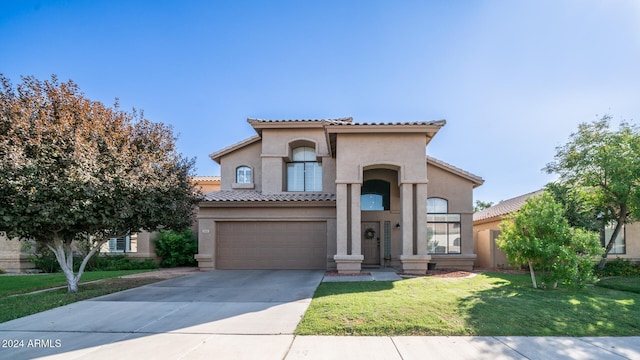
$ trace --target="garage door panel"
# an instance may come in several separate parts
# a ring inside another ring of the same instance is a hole
[[[326,269],[326,222],[218,222],[216,242],[216,268],[221,269]]]

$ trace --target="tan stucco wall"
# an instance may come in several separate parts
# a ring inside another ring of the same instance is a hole
[[[474,238],[474,242],[479,261],[476,265],[479,267],[492,268],[497,268],[509,265],[504,253],[499,249],[495,243],[495,238],[498,236],[500,228],[499,229],[500,219],[495,221],[479,222],[473,226]],[[636,262],[640,262],[640,222],[626,224],[625,234],[626,244],[626,254],[610,254],[607,259],[621,258]],[[490,240],[490,244],[485,244],[482,236],[486,236],[487,230],[495,230],[495,235]],[[492,260],[490,257],[490,250],[492,246],[494,250],[494,256]],[[486,235],[479,235],[484,233]]]
[[[196,188],[200,190],[203,194],[205,194],[209,192],[218,191],[220,190],[221,186],[220,182],[204,181],[200,182],[196,182]]]
[[[400,256],[409,254],[403,247],[403,240],[408,232],[406,228],[412,228],[416,254],[420,256],[418,238],[426,240],[426,198],[433,196],[445,198],[450,201],[450,212],[461,214],[462,255],[439,256],[439,267],[457,267],[469,268],[475,259],[471,229],[473,181],[432,166],[426,167],[426,135],[422,133],[334,133],[336,148],[334,155],[329,153],[326,134],[321,127],[302,127],[293,129],[279,128],[262,129],[261,140],[221,156],[221,190],[243,190],[233,187],[236,166],[247,165],[253,168],[255,190],[268,194],[286,192],[286,162],[290,160],[291,149],[300,146],[310,146],[316,148],[316,154],[323,167],[323,193],[338,193],[336,184],[347,184],[347,215],[336,219],[336,208],[332,207],[330,216],[319,216],[327,220],[328,237],[327,244],[328,268],[333,268],[332,260],[337,250],[337,232],[344,233],[351,255],[352,236],[357,236],[353,229],[363,221],[379,221],[382,229],[384,221],[391,221],[392,259],[399,262]],[[245,206],[210,208],[205,205],[199,209],[200,264],[215,261],[215,220],[225,221],[229,219],[248,220],[289,220],[293,218],[317,218],[318,211],[325,212],[325,208],[282,208],[278,203],[269,208]],[[391,182],[391,211],[352,214],[352,190],[367,179],[381,179]],[[401,200],[403,191],[408,194],[404,206]],[[407,215],[405,220],[402,215],[403,209]],[[403,224],[399,229],[395,224]]]
[[[424,134],[337,134],[337,148],[336,181],[341,182],[353,182],[362,181],[362,171],[370,166],[386,165],[399,170],[400,182],[417,183],[425,182],[427,170],[425,166],[426,160],[426,139]]]
[[[427,164],[427,171],[428,178],[427,197],[430,198],[434,197],[444,199],[448,201],[449,213],[459,213],[461,216],[461,255],[438,255],[432,256],[437,264],[438,268],[448,267],[455,268],[460,268],[465,263],[464,267],[468,269],[474,263],[476,256],[476,252],[474,246],[473,221],[473,183],[467,179],[463,178],[432,164]]]
[[[323,128],[309,128],[307,129],[265,129],[262,131],[261,152],[262,161],[261,166],[262,188],[262,192],[266,194],[279,193],[286,190],[286,162],[291,160],[291,150],[296,147],[301,146],[310,146],[316,148],[316,155],[322,164],[323,180],[322,192],[335,193],[335,160],[330,156]]]
[[[23,272],[29,269],[33,269],[34,265],[29,260],[30,253],[25,247],[25,242],[14,239],[8,240],[6,237],[0,236],[0,269],[9,273],[16,273]]]
[[[236,168],[240,166],[248,166],[252,169],[253,185],[254,186],[247,189],[259,191],[262,189],[262,179],[261,142],[259,141],[230,153],[222,157],[220,164],[221,178],[220,190],[233,190],[233,185],[236,180]]]
[[[611,259],[620,258],[625,259],[636,262],[640,262],[640,222],[634,222],[636,223],[626,224],[625,226],[626,254],[612,254],[608,255],[608,259],[613,260]]]

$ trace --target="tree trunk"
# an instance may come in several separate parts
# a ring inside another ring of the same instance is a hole
[[[79,281],[90,258],[97,252],[100,247],[106,240],[101,241],[91,248],[88,254],[84,258],[77,274],[74,273],[73,268],[73,251],[72,242],[68,241],[66,242],[59,238],[54,238],[53,245],[47,244],[47,247],[54,253],[67,281],[67,285],[68,293],[76,293],[79,291],[78,284],[79,286]]]
[[[533,286],[533,288],[537,288],[537,283],[536,281],[535,274],[532,261],[528,261],[529,268],[532,282]]]
[[[621,212],[619,217],[618,217],[616,226],[608,242],[601,260],[598,265],[598,269],[602,270],[607,262],[607,257],[609,253],[613,247],[615,240],[619,235],[626,220],[626,206],[621,206]]]
[[[47,244],[47,247],[54,253],[63,273],[64,273],[67,283],[68,293],[74,293],[78,292],[78,284],[79,278],[75,276],[73,269],[73,251],[70,241],[65,241],[61,238],[55,237],[52,245]]]

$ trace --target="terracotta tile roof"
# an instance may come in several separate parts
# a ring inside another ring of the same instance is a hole
[[[280,202],[287,201],[296,202],[319,201],[335,201],[336,197],[335,194],[327,193],[289,193],[265,194],[255,191],[222,190],[224,191],[211,192],[206,194],[204,200],[206,202]]]
[[[341,117],[343,118],[325,119],[292,119],[288,120],[284,119],[271,119],[249,118],[246,120],[250,123],[319,123],[351,123],[354,119],[351,117]]]
[[[534,196],[541,194],[545,190],[539,190],[526,194],[510,199],[501,202],[489,208],[483,210],[479,212],[473,214],[473,222],[474,222],[492,219],[498,219],[508,214],[519,210],[521,206],[525,203],[528,198]]]
[[[365,123],[342,122],[331,122],[326,125],[333,126],[399,126],[397,125],[404,126],[423,126],[427,125],[440,126],[444,126],[447,122],[444,120],[436,120],[434,121],[427,121],[405,122],[380,122],[378,123],[374,122],[370,123],[364,122]]]
[[[192,180],[197,182],[200,181],[208,181],[219,182],[221,181],[221,177],[219,176],[194,176],[193,175]]]
[[[427,163],[438,167],[442,169],[455,174],[470,181],[474,184],[474,188],[483,184],[485,180],[481,178],[481,177],[447,163],[441,160],[428,156],[427,157]]]

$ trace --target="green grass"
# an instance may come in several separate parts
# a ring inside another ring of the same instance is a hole
[[[12,275],[5,275],[0,278],[0,298],[8,295],[24,293],[51,288],[59,286],[66,286],[66,280],[64,274],[60,273],[52,274]],[[124,270],[120,271],[95,271],[82,273],[81,282],[88,282],[102,279],[118,277],[130,274],[144,272],[150,270]]]
[[[118,277],[129,274],[144,272],[140,270],[133,270],[129,271],[106,271],[88,272],[83,274],[79,292],[75,294],[70,294],[66,291],[66,281],[63,274],[20,275],[0,277],[0,322],[7,321],[83,300],[155,282],[162,279],[152,277],[146,278],[123,279]],[[59,286],[65,286],[63,289],[33,294],[25,294],[34,291],[52,288]],[[104,280],[99,282],[86,284],[86,283],[95,280]]]
[[[619,277],[615,277],[605,278],[600,280],[597,285],[601,287],[617,290],[624,291],[632,292],[640,295],[640,276],[621,276]]]
[[[494,336],[498,335],[543,336],[603,336],[640,335],[640,294],[598,287],[589,287],[578,290],[562,288],[555,290],[539,290],[531,288],[529,275],[509,274],[484,274],[469,278],[445,278],[423,277],[392,282],[322,283],[316,291],[314,298],[296,331],[297,334],[354,335],[471,335]]]

